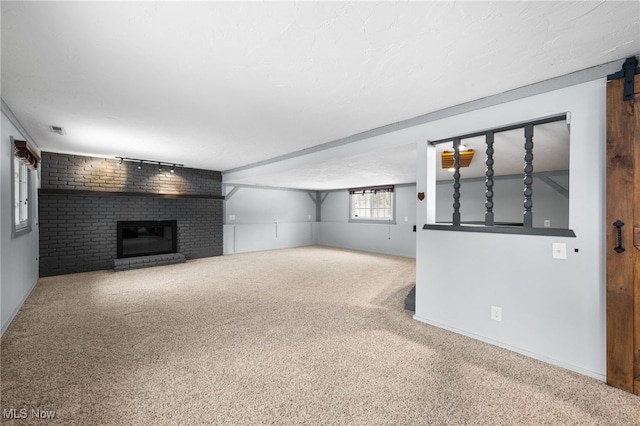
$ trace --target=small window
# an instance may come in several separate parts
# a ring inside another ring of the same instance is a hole
[[[393,186],[381,186],[377,187],[357,188],[349,189],[350,199],[350,221],[377,222],[383,222],[387,223],[394,220],[394,211]]]
[[[12,187],[14,208],[12,210],[13,221],[12,236],[14,237],[31,231],[30,185],[30,172],[27,164],[18,157],[16,155],[13,159],[13,183]]]

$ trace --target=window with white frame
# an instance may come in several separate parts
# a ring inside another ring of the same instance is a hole
[[[13,232],[14,236],[25,232],[29,232],[31,228],[30,219],[29,188],[29,170],[26,164],[17,157],[13,158],[13,200],[14,204],[13,215]]]
[[[350,221],[381,221],[388,222],[394,220],[394,202],[393,198],[394,190],[394,186],[379,186],[375,187],[355,188],[349,189],[350,199]]]

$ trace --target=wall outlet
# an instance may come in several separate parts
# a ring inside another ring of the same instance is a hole
[[[502,309],[501,307],[491,306],[491,319],[495,321],[502,321]]]
[[[230,221],[234,221],[236,219],[235,215],[229,215],[229,219]]]
[[[543,226],[548,228],[551,227],[551,221],[547,219],[543,221]]]
[[[311,220],[312,216],[310,215],[308,215],[308,219]]]
[[[408,217],[406,216],[404,216],[404,222],[408,222]]]

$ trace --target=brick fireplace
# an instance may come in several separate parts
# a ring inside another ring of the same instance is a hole
[[[223,250],[221,172],[186,168],[179,168],[173,173],[158,170],[157,166],[145,164],[141,170],[133,163],[118,164],[118,160],[42,152],[41,188],[39,194],[40,270],[40,276],[47,276],[113,268],[113,262],[117,257],[117,221],[176,221],[176,234],[177,251],[188,259],[221,255]]]

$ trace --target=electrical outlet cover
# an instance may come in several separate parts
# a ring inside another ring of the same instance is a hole
[[[491,319],[495,321],[502,321],[502,309],[501,307],[491,306]]]
[[[567,259],[566,243],[552,243],[553,257],[555,259],[560,259],[564,260]]]

